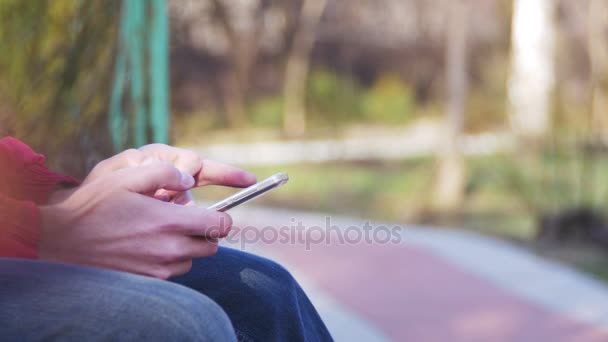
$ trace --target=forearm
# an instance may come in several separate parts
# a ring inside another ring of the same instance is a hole
[[[46,206],[54,205],[58,204],[66,200],[76,189],[76,187],[72,187],[70,188],[64,188],[58,189],[54,191],[49,195],[48,200],[45,204]]]
[[[28,146],[17,139],[7,137],[0,139],[0,256],[11,257],[35,258],[41,231],[41,213],[39,205],[58,203],[68,197],[72,190],[65,186],[74,186],[79,183],[76,179],[53,172],[46,167],[44,156],[36,153]]]

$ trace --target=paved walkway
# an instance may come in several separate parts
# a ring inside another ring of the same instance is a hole
[[[442,127],[434,122],[421,122],[408,127],[390,129],[384,128],[380,131],[374,132],[367,129],[348,136],[330,139],[304,140],[281,140],[245,143],[215,144],[199,146],[185,146],[185,148],[194,150],[210,159],[221,160],[226,163],[238,165],[282,165],[307,162],[317,163],[335,161],[401,160],[408,158],[435,155],[442,145],[442,137],[436,133]],[[468,156],[484,155],[513,149],[514,141],[512,135],[503,133],[485,133],[487,134],[469,135],[463,136],[460,142],[463,153]],[[399,146],[399,148],[387,148],[387,146]]]
[[[371,229],[364,221],[351,218],[291,211],[263,209],[246,206],[232,210],[236,230],[241,229],[240,237],[232,236],[227,244],[278,260],[297,277],[317,307],[337,341],[608,341],[608,287],[574,270],[540,258],[507,243],[461,231],[411,227],[396,229],[391,225],[372,222]],[[353,242],[364,229],[376,234],[376,242],[340,243],[340,235]],[[328,225],[333,227],[330,235],[323,235]],[[303,228],[293,228],[301,221]],[[389,236],[392,242],[383,243]]]

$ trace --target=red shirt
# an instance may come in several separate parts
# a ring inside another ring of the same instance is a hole
[[[41,220],[38,205],[46,203],[51,193],[60,185],[77,185],[78,181],[72,177],[61,175],[50,170],[45,165],[46,158],[42,155],[35,153],[29,146],[12,137],[0,138],[0,257],[37,258],[37,246],[40,234]]]

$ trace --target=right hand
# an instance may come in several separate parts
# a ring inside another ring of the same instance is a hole
[[[216,161],[203,158],[193,151],[162,144],[151,144],[135,149],[130,149],[122,152],[97,164],[84,181],[85,184],[117,170],[124,168],[144,165],[153,162],[167,162],[174,166],[181,171],[191,175],[195,178],[197,187],[209,185],[217,185],[233,187],[246,187],[254,184],[256,180],[254,175],[239,168]],[[194,201],[191,191],[171,191],[167,189],[161,189],[154,194],[155,198],[180,204],[193,205]]]
[[[186,206],[156,200],[150,196],[160,189],[175,191],[186,191],[195,186],[195,181],[190,174],[182,172],[171,164],[161,161],[139,166],[123,168],[85,183],[71,192],[68,197],[57,203],[41,207],[43,231],[39,243],[39,258],[47,260],[80,264],[112,269],[151,276],[164,279],[190,271],[193,258],[213,255],[218,250],[217,239],[227,235],[232,223],[229,215],[195,206]]]

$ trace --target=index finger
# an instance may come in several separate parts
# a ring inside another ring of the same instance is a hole
[[[198,154],[191,150],[185,149],[163,144],[151,144],[140,147],[138,150],[148,157],[153,157],[163,161],[170,162],[177,168],[194,176],[196,174],[200,172],[202,164],[202,160]]]
[[[162,144],[152,144],[141,147],[139,150],[161,160],[173,163],[175,167],[194,176],[195,180],[197,181],[195,186],[216,185],[235,187],[245,187],[256,183],[256,177],[252,174],[242,169],[209,159],[203,159],[194,151]]]
[[[214,185],[218,185],[234,187],[246,187],[255,183],[257,178],[251,173],[236,167],[212,160],[204,159],[202,162],[202,167],[200,172],[194,177],[197,182],[197,186]]]

